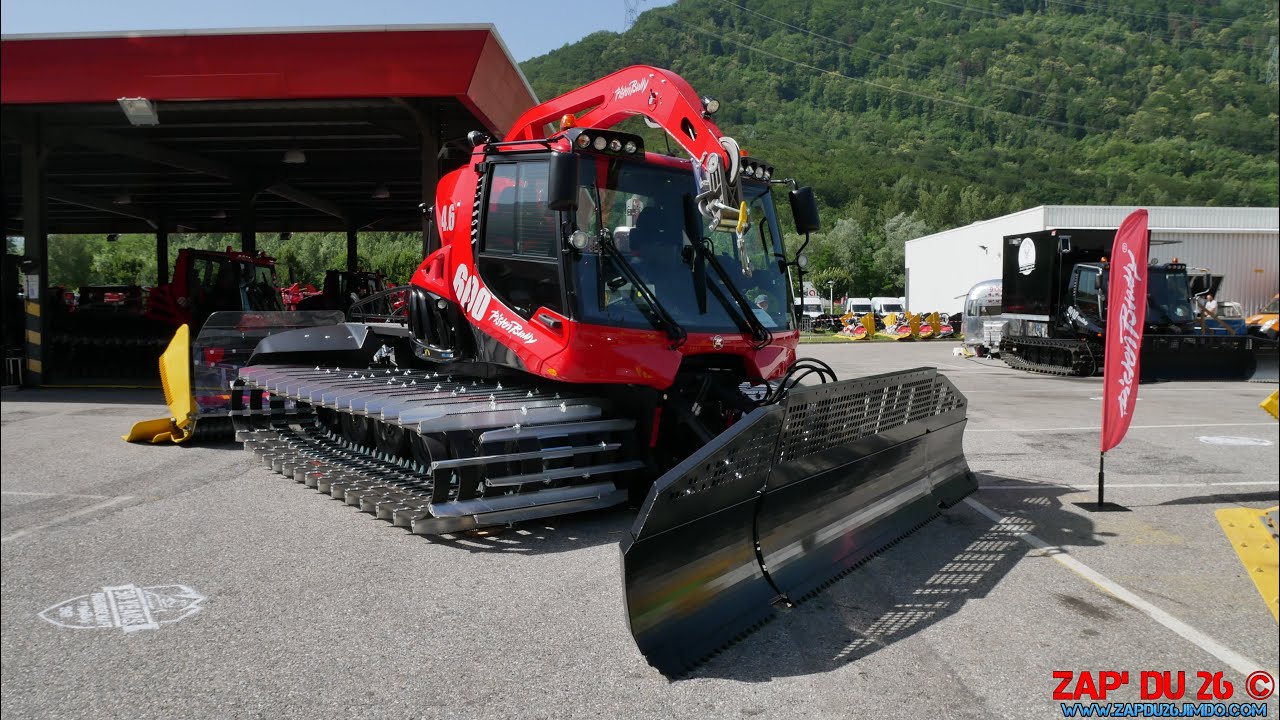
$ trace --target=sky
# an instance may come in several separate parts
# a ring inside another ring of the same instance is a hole
[[[515,60],[519,62],[539,56],[599,30],[624,31],[627,7],[623,0],[558,0],[550,3],[525,0],[470,0],[134,0],[3,0],[0,4],[0,25],[4,35],[37,33],[42,34],[134,30],[371,25],[493,23]],[[670,4],[674,0],[638,0],[639,11]]]

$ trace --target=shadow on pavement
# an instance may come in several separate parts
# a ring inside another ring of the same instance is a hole
[[[1242,506],[1264,503],[1275,504],[1280,494],[1277,490],[1273,489],[1268,491],[1238,492],[1227,492],[1180,498],[1147,505],[1148,507],[1211,504],[1236,504]],[[1132,507],[1143,507],[1143,505],[1128,503]]]
[[[1034,550],[1019,537],[1026,531],[1060,547],[1098,545],[1091,519],[1064,509],[1060,496],[1075,492],[1068,488],[1045,486],[1000,499],[998,512],[1006,519],[998,525],[963,502],[905,539],[882,552],[808,602],[781,614],[771,623],[698,668],[689,677],[713,677],[760,683],[779,677],[827,672],[896,644],[959,612],[967,602],[986,597],[1021,559]],[[1092,614],[1107,611],[1080,597],[1070,596],[1060,600],[1077,611]],[[980,484],[1031,481],[976,472]],[[990,498],[981,497],[980,502],[993,504]]]
[[[158,386],[154,388],[27,388],[3,391],[0,395],[0,401],[5,404],[16,403],[70,403],[128,405],[145,405],[163,408],[165,403],[163,392]]]

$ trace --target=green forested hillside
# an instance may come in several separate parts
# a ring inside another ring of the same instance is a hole
[[[1041,204],[1103,204],[1276,206],[1278,201],[1277,5],[1274,0],[863,0],[683,0],[645,12],[626,33],[600,32],[522,65],[542,100],[628,65],[642,63],[673,69],[723,105],[715,120],[749,151],[818,191],[826,230],[809,249],[818,285],[835,281],[835,294],[898,294],[902,288],[902,244],[912,237]],[[125,237],[113,245],[71,237],[51,241],[50,264],[54,283],[150,282],[155,272],[150,239]],[[318,283],[325,267],[341,267],[346,260],[343,237],[297,235],[285,245],[263,237],[259,246],[281,258],[281,275]],[[364,264],[404,281],[420,259],[416,236],[389,236],[365,244]],[[234,245],[234,238],[188,236],[171,239],[171,247]],[[647,134],[650,150],[664,147],[657,134],[635,121],[628,128]]]
[[[829,229],[844,218],[839,238],[823,238],[819,267],[839,282],[885,291],[900,285],[902,229],[936,231],[1039,204],[1277,205],[1277,4],[1258,0],[1142,0],[1106,3],[1095,0],[915,0],[911,2],[827,0],[684,0],[645,12],[627,33],[598,33],[522,65],[527,77],[543,100],[631,63],[673,68],[701,91],[723,101],[716,121],[747,148],[817,190]]]

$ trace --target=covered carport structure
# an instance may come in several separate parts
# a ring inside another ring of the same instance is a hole
[[[474,129],[500,135],[536,98],[492,25],[225,30],[54,36],[5,36],[0,43],[0,98],[2,105],[3,210],[6,236],[23,236],[25,383],[35,386],[47,382],[40,345],[45,329],[40,303],[47,289],[49,234],[150,233],[156,237],[158,284],[166,281],[170,233],[238,233],[242,250],[255,252],[257,232],[346,231],[348,269],[354,270],[360,231],[422,231],[424,252],[435,242],[419,203],[430,203],[438,177],[467,159],[465,136]],[[6,303],[18,289],[6,287]]]

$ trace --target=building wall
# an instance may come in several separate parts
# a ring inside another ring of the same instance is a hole
[[[1258,208],[1148,207],[1152,240],[1151,257],[1165,263],[1176,258],[1190,266],[1204,268],[1225,276],[1219,299],[1240,302],[1246,313],[1252,313],[1280,290],[1280,208]],[[976,283],[1001,276],[1001,240],[1004,236],[1056,228],[1115,228],[1135,208],[1130,206],[1042,206],[912,240],[906,244],[907,300],[909,310],[960,312],[963,295]]]
[[[907,308],[914,312],[938,311],[950,314],[961,312],[964,297],[972,286],[981,281],[1000,278],[1002,269],[1002,238],[1006,235],[1043,229],[1044,207],[1039,207],[908,241],[905,246],[905,265],[907,276]]]

